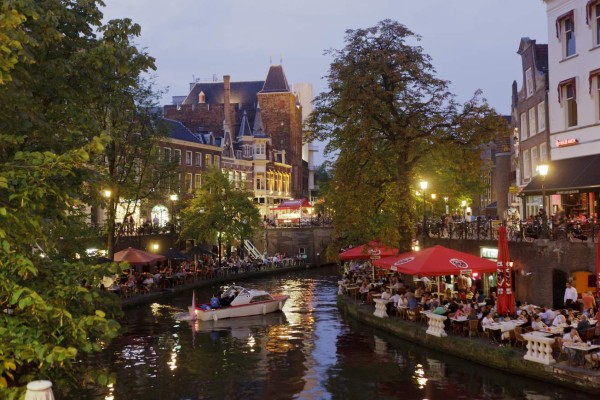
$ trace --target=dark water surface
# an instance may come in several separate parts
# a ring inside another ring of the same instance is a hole
[[[240,282],[248,288],[262,288],[291,295],[282,313],[228,320],[192,323],[178,318],[191,302],[191,292],[162,299],[157,303],[139,306],[126,311],[128,332],[103,354],[100,361],[109,365],[117,375],[117,382],[108,393],[98,398],[107,400],[170,399],[425,399],[433,400],[470,399],[525,399],[538,400],[561,399],[578,400],[596,397],[503,373],[423,348],[342,318],[335,304],[339,276],[337,268],[324,268]],[[207,300],[214,288],[196,289],[197,299]]]

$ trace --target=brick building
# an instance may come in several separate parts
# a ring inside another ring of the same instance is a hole
[[[221,149],[220,166],[236,185],[253,191],[255,200],[260,206],[261,214],[266,215],[271,207],[286,199],[308,197],[308,162],[302,159],[302,109],[298,98],[289,87],[282,65],[271,65],[265,81],[232,82],[229,76],[224,76],[223,82],[196,82],[191,84],[189,95],[173,97],[175,104],[164,106],[165,119],[179,121],[193,135],[214,139],[214,145]]]

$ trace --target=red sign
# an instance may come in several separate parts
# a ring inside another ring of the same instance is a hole
[[[579,143],[578,139],[574,138],[570,138],[568,139],[560,140],[556,140],[556,146],[559,147],[565,147],[575,145]]]

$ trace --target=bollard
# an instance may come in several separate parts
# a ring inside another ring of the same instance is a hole
[[[25,400],[54,400],[52,389],[52,382],[45,380],[38,380],[30,382],[27,386],[27,391],[25,395]]]

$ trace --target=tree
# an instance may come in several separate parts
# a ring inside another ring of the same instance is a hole
[[[398,244],[402,251],[409,251],[417,212],[416,177],[430,177],[439,181],[472,182],[471,176],[480,174],[483,165],[480,158],[481,146],[490,141],[493,133],[499,127],[500,119],[478,94],[461,107],[448,89],[448,82],[437,78],[430,58],[421,47],[411,44],[421,39],[403,25],[391,20],[385,20],[373,27],[347,31],[344,49],[327,51],[334,56],[327,76],[328,90],[318,95],[314,102],[314,111],[309,121],[309,139],[326,141],[325,153],[338,155],[332,166],[334,176],[328,201],[335,211],[334,227],[336,236],[343,242],[356,243],[378,238],[390,244]],[[456,176],[450,168],[441,169],[436,167],[467,162],[466,176]],[[464,185],[457,185],[455,190],[463,189]]]
[[[197,190],[194,196],[185,207],[182,212],[182,238],[194,238],[201,242],[217,242],[219,249],[219,264],[221,264],[222,243],[234,243],[243,239],[252,237],[254,232],[260,224],[260,213],[251,199],[252,193],[234,188],[228,178],[218,168],[214,167],[207,170],[203,177],[204,182],[201,188]]]
[[[100,119],[98,110],[119,106],[117,100],[136,88],[136,75],[128,71],[142,72],[152,68],[152,59],[139,53],[128,39],[139,34],[139,27],[128,20],[115,21],[100,29],[102,15],[98,8],[99,1],[17,1],[7,0],[0,7],[0,136],[0,308],[5,311],[0,314],[0,398],[18,398],[29,381],[36,379],[50,379],[62,397],[77,397],[75,387],[92,382],[107,384],[109,377],[85,364],[85,354],[96,352],[120,333],[117,319],[121,314],[119,299],[97,286],[101,277],[119,272],[118,266],[109,264],[95,265],[86,257],[82,238],[86,236],[86,206],[98,201],[100,184],[104,181],[104,172],[92,161],[103,153],[111,138],[103,129],[104,120]]]

